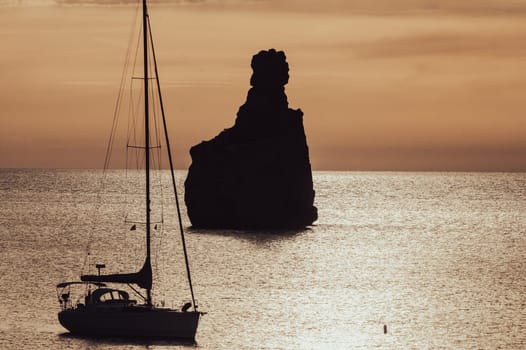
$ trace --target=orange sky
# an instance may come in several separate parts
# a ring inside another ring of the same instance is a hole
[[[238,108],[245,100],[249,85],[251,56],[260,50],[273,47],[286,51],[291,71],[287,92],[291,108],[302,108],[313,169],[372,170],[429,170],[526,171],[526,117],[523,112],[526,98],[526,6],[515,0],[483,0],[475,2],[409,0],[388,1],[334,0],[322,2],[312,0],[250,1],[239,0],[188,2],[182,0],[151,7],[151,14],[168,116],[179,169],[189,165],[188,148],[232,125]],[[0,167],[29,167],[98,168],[102,163],[134,10],[133,6],[57,5],[51,0],[28,0],[24,5],[8,6],[9,1],[0,2],[1,43],[0,60],[2,75],[0,90]]]

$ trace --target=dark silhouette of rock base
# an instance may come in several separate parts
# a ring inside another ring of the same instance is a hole
[[[247,100],[239,109],[234,126],[223,131],[210,141],[205,141],[191,148],[190,152],[192,161],[185,184],[185,200],[189,217],[194,227],[207,228],[260,229],[265,228],[278,229],[301,228],[312,224],[317,218],[317,209],[313,206],[314,194],[311,169],[307,144],[303,124],[303,113],[300,109],[294,110],[289,108],[284,86],[288,83],[288,66],[284,52],[271,49],[253,56],[251,65],[253,72],[250,82],[252,86],[248,93]]]

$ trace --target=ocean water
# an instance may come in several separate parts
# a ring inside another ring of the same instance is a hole
[[[135,175],[116,170],[108,173],[107,191],[100,192],[101,170],[23,170],[1,169],[0,179],[0,349],[9,349],[300,349],[525,349],[526,343],[526,173],[406,173],[384,172],[314,172],[314,179],[319,219],[314,226],[302,231],[273,233],[193,230],[185,216],[186,236],[195,291],[201,311],[208,312],[201,320],[194,345],[171,342],[124,341],[120,339],[88,339],[69,336],[57,321],[58,304],[55,289],[56,283],[77,277],[85,263],[105,262],[110,271],[140,267],[144,245],[140,230],[129,231],[130,222],[142,213],[123,202],[141,202],[141,193],[125,190],[124,182],[136,181]],[[156,230],[154,269],[157,274],[155,299],[176,306],[188,296],[181,259],[178,234],[173,232],[173,198],[161,207],[165,220],[163,229]],[[186,173],[177,172],[180,190]],[[162,182],[167,173],[158,175]],[[128,213],[126,224],[122,213]]]

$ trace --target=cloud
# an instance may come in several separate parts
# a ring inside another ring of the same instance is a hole
[[[448,33],[438,32],[404,37],[386,38],[354,46],[353,50],[355,54],[369,58],[385,58],[419,56],[454,56],[465,55],[472,56],[509,57],[526,56],[526,47],[520,43],[526,42],[526,33],[498,33],[494,34],[482,33],[467,33],[463,32],[453,33]]]
[[[55,3],[60,4],[72,5],[79,4],[105,5],[122,4],[136,4],[140,2],[140,0],[54,0]],[[148,3],[169,3],[173,4],[188,3],[203,3],[207,0],[149,0]]]
[[[377,0],[373,1],[367,0],[326,0],[322,1],[310,0],[269,0],[264,2],[268,3],[277,8],[287,9],[287,8],[299,11],[311,11],[322,12],[326,11],[339,13],[346,12],[354,14],[369,14],[374,15],[387,14],[407,14],[434,13],[441,13],[465,15],[500,15],[504,14],[511,15],[522,15],[526,14],[526,2],[519,0],[485,0],[469,1],[447,0]]]
[[[0,7],[39,7],[43,6],[66,5],[123,5],[138,4],[140,0],[0,0]],[[149,3],[181,4],[194,3],[204,3],[208,0],[149,0]]]
[[[10,7],[31,6],[48,6],[56,4],[55,0],[0,0],[0,7]]]
[[[252,8],[267,9],[280,11],[309,12],[323,13],[323,12],[361,14],[381,15],[400,14],[441,13],[449,14],[468,15],[526,15],[526,2],[519,0],[485,0],[469,1],[447,0],[377,0],[373,1],[367,0],[326,0],[322,1],[316,0],[149,0],[150,3],[160,3],[174,5],[185,5],[190,4],[230,6],[248,6]],[[37,6],[57,4],[62,5],[117,5],[136,4],[140,0],[0,0],[0,6]]]

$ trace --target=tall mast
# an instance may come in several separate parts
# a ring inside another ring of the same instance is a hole
[[[177,211],[180,232],[182,245],[185,261],[187,275],[192,301],[193,310],[196,311],[197,307],[195,300],[192,283],[189,262],[186,246],[184,233],[177,190],[174,172],[173,157],[172,158],[171,148],[169,140],[162,95],[160,85],[159,76],[156,58],[155,48],[149,17],[148,18],[148,31],[149,33],[153,60],[153,64],[156,80],[162,117],[164,131],[167,150],[170,168],[172,183]]]
[[[148,46],[147,23],[148,14],[146,0],[143,0],[143,31],[144,73],[144,104],[145,108],[144,115],[145,143],[145,157],[146,201],[146,264],[150,265],[150,257],[151,253],[150,246],[150,166],[150,152],[149,129],[149,95],[148,86],[149,82],[148,69]],[[147,305],[152,305],[151,288],[147,288]]]

